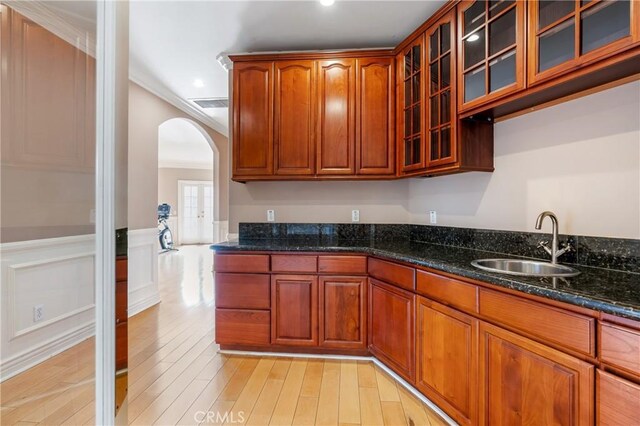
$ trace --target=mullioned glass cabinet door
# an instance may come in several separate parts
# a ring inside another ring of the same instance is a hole
[[[513,0],[476,0],[461,2],[458,6],[458,37],[460,50],[458,57],[458,109],[462,112],[524,88],[525,82],[525,54],[524,47],[526,2]]]
[[[629,0],[578,0],[574,1],[558,0],[533,0],[528,2],[529,26],[529,83],[533,84],[592,61],[604,58],[639,41],[640,2]]]
[[[402,76],[401,81],[400,105],[402,128],[402,141],[400,157],[402,163],[401,172],[406,173],[425,168],[425,161],[423,113],[424,76],[425,72],[424,36],[420,36],[409,46],[405,50],[400,58],[401,66],[398,74]]]

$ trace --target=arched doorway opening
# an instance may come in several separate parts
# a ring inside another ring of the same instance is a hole
[[[168,224],[172,231],[176,245],[199,244],[209,244],[220,241],[219,202],[219,154],[216,146],[208,133],[197,122],[184,118],[172,118],[160,124],[158,128],[158,204],[166,203],[171,205],[171,214],[168,220]]]

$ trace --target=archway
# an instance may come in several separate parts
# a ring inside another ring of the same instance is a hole
[[[158,203],[169,203],[172,207],[172,213],[168,222],[174,233],[174,238],[178,244],[207,244],[220,241],[221,237],[219,204],[219,151],[210,136],[198,123],[186,118],[172,118],[158,125]]]

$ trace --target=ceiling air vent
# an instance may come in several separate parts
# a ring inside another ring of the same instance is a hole
[[[190,99],[199,106],[204,109],[219,108],[229,108],[229,102],[228,98],[207,98],[203,99]]]

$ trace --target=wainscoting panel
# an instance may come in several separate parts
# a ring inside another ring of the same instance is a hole
[[[1,301],[0,380],[4,380],[17,374],[86,339],[94,334],[95,306],[95,235],[74,236],[0,244],[1,270],[0,295]],[[34,311],[36,306],[42,306],[42,318],[36,321]]]
[[[158,236],[158,232],[156,228],[150,228],[146,229],[129,230],[128,235],[128,287],[129,291],[128,308],[128,316],[130,317],[160,302],[160,298],[158,286],[158,253],[159,247]]]

